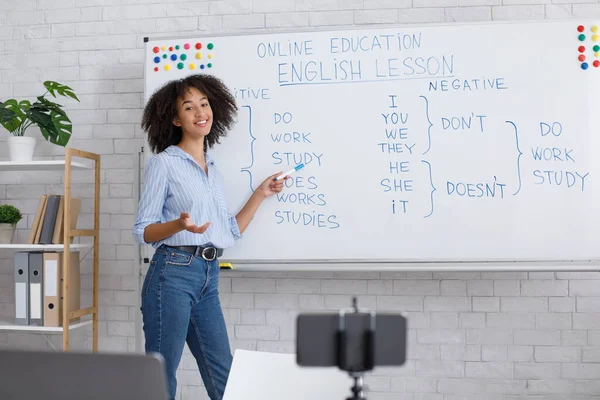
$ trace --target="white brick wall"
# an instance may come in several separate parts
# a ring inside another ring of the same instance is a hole
[[[134,209],[134,160],[143,138],[139,125],[143,95],[143,36],[157,33],[174,35],[201,32],[229,32],[383,24],[600,17],[598,0],[197,0],[0,0],[0,98],[37,95],[44,79],[55,79],[73,85],[82,103],[66,102],[75,125],[72,146],[103,154],[100,254],[100,349],[106,351],[134,351],[136,347],[137,292],[136,251],[130,232]],[[294,318],[302,311],[348,307],[352,294],[357,294],[361,305],[378,310],[404,311],[409,321],[409,361],[401,368],[379,368],[366,378],[370,400],[588,400],[600,398],[600,274],[594,273],[248,273],[224,272],[221,280],[221,297],[233,347],[263,351],[294,352]],[[19,225],[18,238],[25,241],[40,193],[62,189],[62,174],[1,173],[0,178],[0,202],[18,202],[27,216]],[[207,399],[193,358],[187,349],[179,369],[179,399]],[[12,253],[0,252],[0,318],[12,318]],[[40,336],[0,333],[0,346],[46,347],[47,343]],[[76,175],[77,195],[84,197],[82,223],[91,223],[91,176]],[[61,149],[41,143],[36,156],[61,156]],[[88,278],[84,281],[85,301],[90,302]],[[89,255],[82,269],[90,277]],[[74,344],[90,345],[75,335]],[[0,157],[6,157],[6,146],[0,144]]]

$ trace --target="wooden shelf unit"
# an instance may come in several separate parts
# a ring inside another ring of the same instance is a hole
[[[69,347],[69,335],[71,330],[92,324],[93,338],[92,350],[98,352],[98,288],[99,270],[100,176],[100,155],[85,151],[66,147],[64,160],[57,160],[22,162],[0,162],[0,171],[64,171],[64,221],[63,244],[44,245],[40,244],[1,244],[0,249],[52,251],[62,251],[67,253],[73,250],[93,248],[93,306],[85,309],[69,310],[69,271],[70,257],[63,257],[63,269],[62,326],[58,327],[23,326],[0,322],[0,330],[21,331],[48,333],[62,333],[63,341],[62,351],[67,351]],[[93,229],[71,229],[71,186],[73,170],[94,170],[94,224]],[[71,243],[71,237],[93,237],[93,245]],[[91,321],[82,321],[71,323],[73,319],[79,318],[92,315]],[[74,161],[75,157],[91,160],[90,164]]]

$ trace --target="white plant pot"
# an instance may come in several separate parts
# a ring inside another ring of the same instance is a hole
[[[15,225],[11,224],[4,223],[0,223],[0,244],[11,244],[13,239],[14,234],[16,227]]]
[[[20,136],[9,136],[7,140],[8,144],[10,160],[14,162],[27,162],[32,161],[34,151],[36,144],[36,140],[34,137]]]

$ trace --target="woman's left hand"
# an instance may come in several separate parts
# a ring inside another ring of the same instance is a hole
[[[278,173],[273,175],[264,180],[261,184],[256,190],[257,193],[264,195],[266,197],[279,193],[283,190],[285,180],[288,179],[288,175],[283,179],[275,181],[275,178],[283,172]]]

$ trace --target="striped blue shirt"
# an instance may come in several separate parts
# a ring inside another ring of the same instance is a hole
[[[141,244],[148,244],[144,239],[144,230],[149,224],[166,222],[180,218],[180,212],[188,212],[193,222],[199,226],[211,222],[206,232],[201,235],[184,230],[160,241],[151,243],[156,249],[162,244],[178,246],[189,245],[206,245],[211,242],[215,247],[226,248],[233,246],[235,240],[242,237],[236,219],[229,212],[225,196],[223,179],[210,156],[205,153],[208,176],[191,155],[177,146],[172,145],[149,159],[146,168],[144,186],[132,230],[134,239]]]

